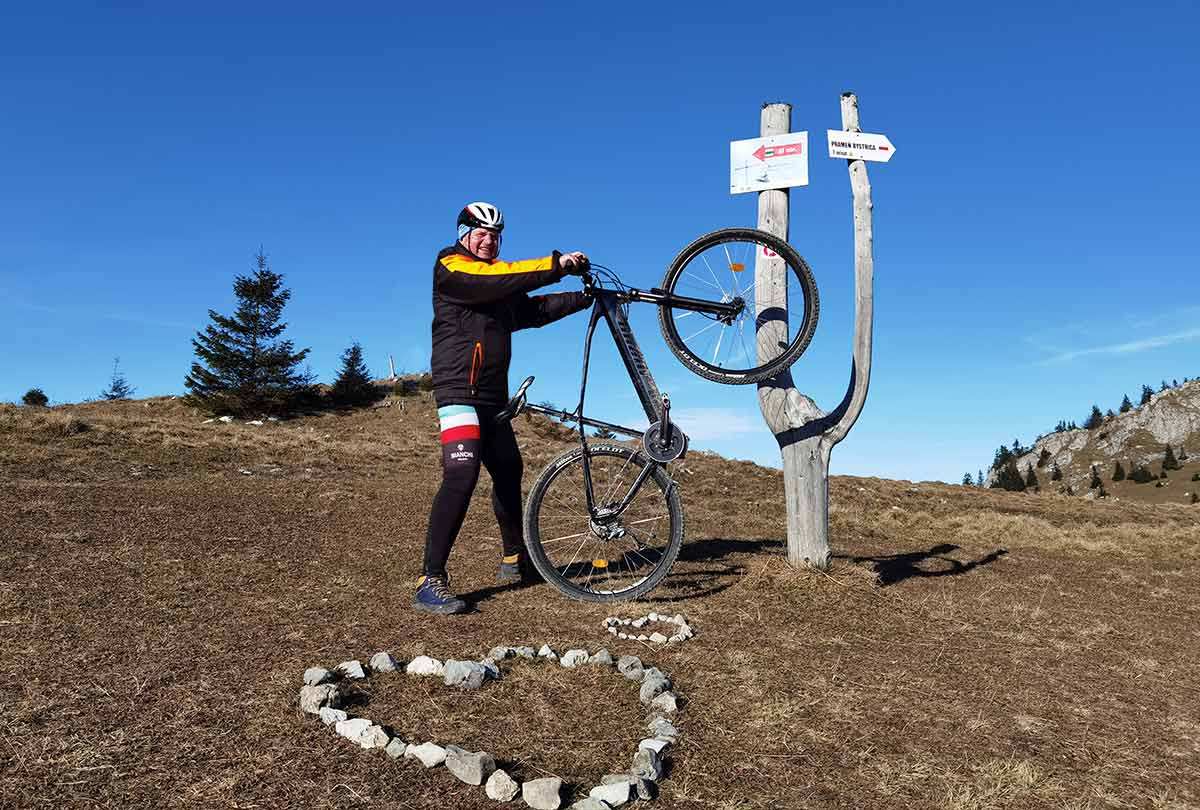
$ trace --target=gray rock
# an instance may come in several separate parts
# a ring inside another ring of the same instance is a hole
[[[661,757],[663,750],[672,744],[673,740],[665,738],[650,738],[639,741],[639,748],[645,748],[653,751]]]
[[[614,660],[610,652],[606,649],[602,648],[594,654],[589,657],[588,663],[606,666],[613,666]]]
[[[644,670],[641,660],[636,656],[626,655],[620,657],[617,662],[617,670],[629,680],[640,682],[643,678]]]
[[[648,731],[657,738],[666,738],[673,739],[679,736],[679,731],[670,721],[661,716],[657,716],[650,720],[647,726]]]
[[[479,663],[484,669],[485,677],[495,680],[501,678],[501,672],[494,660],[490,658],[485,658]]]
[[[619,632],[617,626],[610,626],[606,629],[609,633],[615,636],[619,636]]]
[[[446,758],[446,749],[431,742],[427,742],[419,745],[409,745],[404,754],[405,758],[419,759],[426,768],[432,768],[442,764]]]
[[[676,713],[678,707],[676,695],[669,690],[658,695],[651,701],[650,705],[653,709],[670,714]]]
[[[337,677],[335,673],[327,668],[319,667],[312,667],[305,670],[304,675],[304,684],[314,686],[334,681]]]
[[[373,725],[369,719],[363,718],[353,718],[336,722],[334,727],[337,734],[356,743],[361,743],[362,734],[366,731]]]
[[[557,777],[546,777],[524,782],[521,789],[521,796],[529,807],[539,810],[557,810],[561,805],[561,796],[562,780]]]
[[[362,665],[358,660],[351,660],[340,663],[336,669],[346,677],[352,679],[362,679],[366,678],[366,674]]]
[[[686,621],[685,617],[681,614],[677,614],[670,620],[675,624],[681,626],[686,625]]]
[[[653,632],[649,637],[649,641],[660,644],[666,644],[669,638],[660,632]]]
[[[399,667],[398,662],[392,657],[390,653],[381,651],[373,655],[369,662],[370,669],[374,672],[389,672],[396,671]]]
[[[634,756],[630,772],[633,776],[656,782],[662,777],[662,763],[658,755],[651,750],[640,748]]]
[[[531,646],[523,645],[514,648],[517,657],[528,659],[535,659],[537,655],[536,651]]]
[[[589,797],[604,802],[607,806],[616,807],[623,805],[629,801],[634,788],[632,782],[613,782],[592,788],[589,792]]]
[[[360,736],[359,743],[365,749],[385,748],[391,742],[391,736],[381,726],[373,724],[363,731]]]
[[[473,785],[481,785],[489,778],[496,768],[493,757],[485,752],[471,752],[454,745],[447,745],[446,751],[445,765],[450,772],[462,782]]]
[[[508,657],[515,657],[515,650],[513,647],[497,646],[491,649],[488,654],[488,657],[498,662],[504,660]]]
[[[491,774],[486,783],[485,790],[488,797],[496,801],[507,802],[512,800],[520,791],[520,787],[504,769],[497,769]]]
[[[477,689],[481,687],[486,677],[486,671],[482,664],[472,661],[451,660],[446,661],[444,667],[444,685],[453,686],[465,689]]]
[[[629,624],[634,628],[640,629],[646,625],[647,619],[643,617],[634,620]]]
[[[444,664],[440,661],[427,656],[422,655],[416,657],[405,668],[406,674],[432,676],[442,676],[444,671]]]
[[[397,737],[391,740],[387,745],[384,752],[391,758],[398,759],[403,757],[408,746],[404,741]]]
[[[588,796],[581,799],[569,806],[568,810],[609,810],[611,806],[603,801]]]
[[[328,726],[333,725],[342,720],[349,719],[347,714],[344,710],[330,708],[326,706],[319,709],[319,715],[322,722]]]
[[[554,650],[544,643],[537,654],[540,657],[552,659],[557,659],[558,657]]]
[[[626,773],[622,774],[611,774],[603,776],[601,780],[602,785],[621,783],[629,784],[640,800],[652,800],[657,794],[655,782]]]
[[[343,702],[341,693],[337,685],[327,683],[319,685],[307,685],[301,688],[299,695],[299,705],[301,710],[310,714],[319,714],[321,708],[325,707],[334,708],[339,708]]]
[[[563,667],[570,668],[586,663],[588,660],[589,656],[586,650],[576,649],[567,651],[560,657],[559,662]]]
[[[646,704],[650,704],[656,697],[669,689],[671,684],[667,678],[660,673],[653,675],[647,673],[644,678],[639,693],[639,697],[642,703]]]
[[[648,635],[644,634],[640,634],[636,636],[636,640],[643,641],[648,641],[649,637]]]

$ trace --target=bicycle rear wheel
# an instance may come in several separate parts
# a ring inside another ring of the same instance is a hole
[[[622,513],[596,521],[588,514],[583,473],[584,450],[578,447],[559,456],[540,474],[527,499],[524,517],[525,538],[530,558],[545,580],[571,598],[598,603],[637,599],[652,589],[665,577],[680,551],[683,535],[683,516],[676,485],[661,466],[655,465]],[[617,505],[626,495],[649,459],[623,445],[597,444],[586,448],[596,505],[603,510]]]
[[[814,334],[819,316],[819,298],[813,272],[792,246],[772,234],[749,228],[730,228],[706,234],[684,248],[669,266],[661,286],[667,292],[692,298],[742,303],[742,312],[730,321],[689,309],[659,305],[659,323],[668,346],[687,368],[712,381],[729,384],[747,384],[770,378],[794,363],[808,346]],[[756,262],[761,260],[783,263],[782,272],[771,274],[781,281],[761,289],[756,282]]]

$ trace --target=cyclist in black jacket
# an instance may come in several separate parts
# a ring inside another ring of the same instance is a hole
[[[445,565],[466,513],[482,464],[493,479],[493,506],[503,541],[500,580],[514,582],[528,575],[521,524],[521,496],[522,460],[510,424],[495,424],[493,416],[507,404],[512,331],[542,326],[590,306],[590,299],[582,291],[535,296],[526,293],[559,280],[569,273],[581,273],[589,266],[586,255],[576,252],[514,262],[500,262],[498,257],[504,223],[501,211],[488,203],[478,202],[467,205],[458,216],[458,242],[440,251],[433,269],[433,311],[431,368],[441,431],[443,479],[432,505],[424,558],[424,569],[412,604],[415,609],[436,613],[459,613],[467,609],[465,601],[451,593]]]

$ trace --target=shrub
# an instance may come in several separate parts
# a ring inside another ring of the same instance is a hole
[[[1051,456],[1050,452],[1045,448],[1043,448],[1040,453],[1037,462],[1037,468],[1043,468]]]
[[[1200,472],[1198,472],[1193,474],[1191,481],[1196,482],[1200,482]]]
[[[1102,482],[1099,476],[1097,466],[1093,465],[1091,468],[1091,476],[1089,484],[1089,489],[1102,488]]]
[[[1180,464],[1178,462],[1171,446],[1168,444],[1165,449],[1163,464],[1163,470],[1175,470],[1180,468]]]
[[[1200,503],[1200,496],[1197,492],[1193,491],[1190,495],[1190,503],[1195,504]]]
[[[1063,475],[1059,465],[1055,462],[1052,469],[1051,480],[1054,481],[1058,481],[1062,479]]]
[[[48,403],[48,396],[39,388],[31,388],[22,396],[22,404],[33,407],[45,407]]]
[[[1147,468],[1134,462],[1132,463],[1128,478],[1136,483],[1147,483],[1154,478]]]
[[[431,372],[424,372],[418,377],[417,384],[418,390],[424,392],[431,392],[434,388],[434,384]]]
[[[1113,482],[1125,480],[1126,476],[1126,472],[1121,462],[1119,460],[1115,462],[1115,466],[1111,477]]]

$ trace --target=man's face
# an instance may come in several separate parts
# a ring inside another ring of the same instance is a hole
[[[498,253],[499,243],[499,235],[494,231],[484,228],[473,228],[464,239],[464,244],[471,253],[485,260],[495,259]]]

